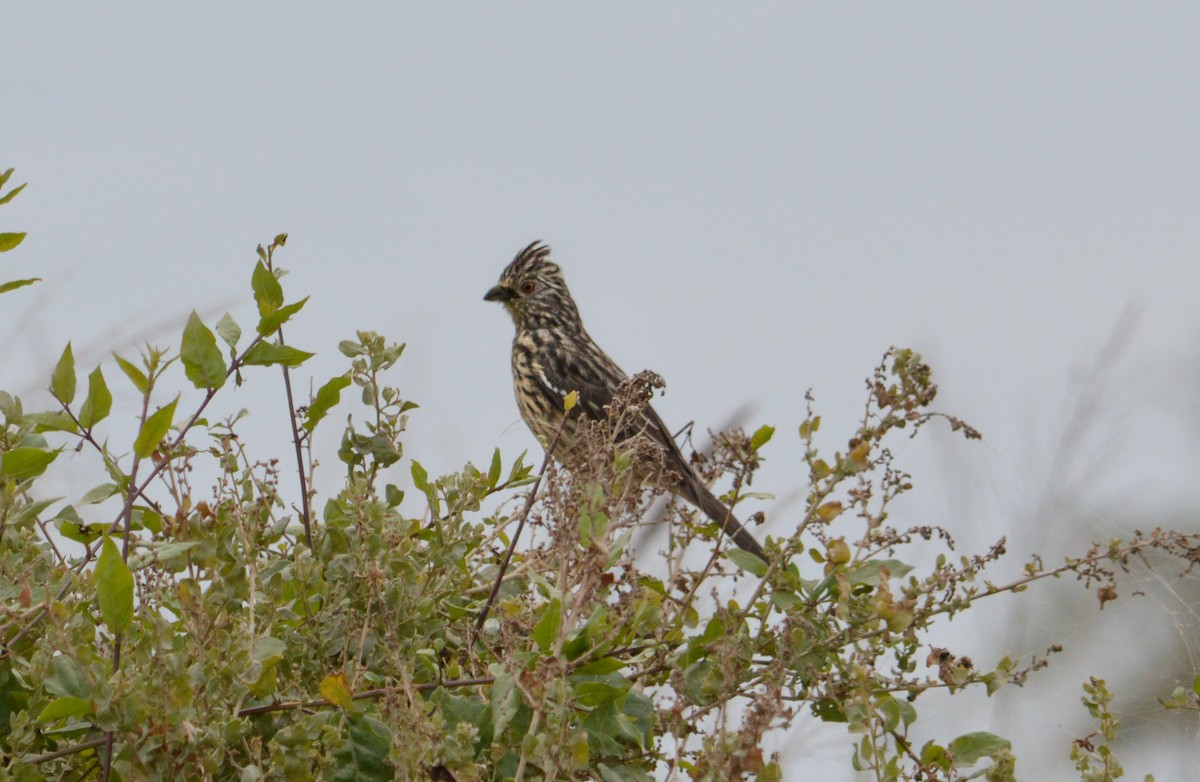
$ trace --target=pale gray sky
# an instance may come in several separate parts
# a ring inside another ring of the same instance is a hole
[[[509,385],[509,319],[480,299],[516,250],[538,237],[551,243],[593,336],[630,372],[652,367],[669,381],[659,409],[670,425],[716,426],[743,403],[780,430],[757,488],[783,494],[802,473],[796,436],[805,388],[814,388],[828,448],[851,434],[869,370],[889,344],[915,347],[931,361],[943,390],[940,406],[984,430],[984,445],[936,435],[900,450],[918,480],[911,521],[946,525],[968,549],[1009,533],[1015,552],[1082,550],[1090,537],[1118,534],[1124,516],[1166,507],[1196,510],[1195,393],[1200,273],[1200,6],[1193,3],[756,4],[455,5],[324,4],[305,2],[175,6],[131,3],[5,6],[0,151],[29,189],[0,212],[0,228],[31,234],[5,261],[0,279],[42,275],[43,286],[4,296],[4,389],[41,388],[65,340],[74,339],[82,369],[163,321],[180,324],[192,308],[253,322],[248,283],[255,245],[287,230],[285,291],[314,295],[288,339],[319,354],[308,367],[320,381],[343,368],[335,343],[365,327],[410,344],[393,381],[422,406],[413,417],[408,449],[435,473],[536,445],[518,421]],[[1054,476],[1056,444],[1073,409],[1071,379],[1099,356],[1116,328],[1130,339],[1074,475]],[[983,702],[952,724],[1009,733],[1024,757],[1049,749],[1062,762],[1077,725],[1079,672],[1073,672],[1052,717],[998,716]],[[1065,499],[1084,521],[1028,545],[1012,536],[1047,503],[1045,489],[1071,481],[1084,487]],[[227,407],[251,406],[262,432],[284,432],[270,417],[274,376],[238,391]],[[846,745],[803,744],[795,752],[846,767]],[[1125,766],[1170,780],[1197,752],[1166,765]],[[1032,639],[1010,652],[1041,651]]]

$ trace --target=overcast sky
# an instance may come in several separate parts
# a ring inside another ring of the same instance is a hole
[[[866,376],[889,344],[915,347],[933,364],[944,408],[984,431],[982,445],[938,433],[898,450],[918,480],[906,523],[941,523],[975,549],[1040,519],[1048,549],[1081,552],[1090,538],[1119,534],[1126,517],[1169,509],[1195,514],[1200,255],[1200,5],[1193,3],[756,4],[388,5],[295,2],[180,6],[154,4],[6,5],[0,100],[0,165],[30,187],[0,214],[0,230],[28,230],[24,246],[4,256],[0,279],[41,275],[44,284],[3,297],[1,387],[23,393],[43,386],[64,342],[73,339],[82,370],[140,338],[174,339],[191,309],[254,324],[248,283],[256,245],[285,230],[288,297],[313,295],[288,340],[319,354],[307,367],[319,383],[345,366],[334,346],[357,329],[373,329],[410,345],[392,381],[422,406],[412,417],[407,451],[436,473],[537,446],[519,422],[509,383],[510,320],[481,297],[517,250],[539,237],[551,244],[593,337],[630,373],[651,367],[669,382],[658,408],[672,428],[694,420],[700,433],[749,405],[748,426],[778,426],[758,488],[785,496],[803,477],[796,431],[810,387],[823,417],[822,444],[836,449],[852,434]],[[1086,656],[1047,720],[1017,751],[1050,748],[1063,763],[1075,729]],[[253,408],[252,428],[283,436],[274,375],[240,388],[223,409]],[[1082,392],[1103,390],[1076,453],[1059,447]],[[968,724],[1020,737],[1020,717],[999,717],[984,703],[968,711]],[[827,759],[848,780],[846,745],[813,745],[802,730],[794,754]],[[1167,779],[1197,757],[1196,750],[1168,765],[1126,766]],[[1037,516],[1059,502],[1082,527]],[[1018,647],[977,653],[1037,653],[1041,642],[1019,640]],[[1019,557],[1038,548],[1017,539]],[[787,529],[787,509],[770,523]],[[340,435],[328,425],[325,449]]]

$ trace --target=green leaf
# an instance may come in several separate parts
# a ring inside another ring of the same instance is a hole
[[[121,491],[115,483],[106,483],[97,486],[87,492],[77,503],[82,505],[97,504],[106,500]]]
[[[516,688],[513,676],[496,663],[488,667],[495,678],[490,693],[493,728],[494,732],[497,737],[504,733],[512,719],[516,716],[520,703],[520,695]]]
[[[15,169],[10,167],[10,168],[0,173],[0,187],[2,187],[9,179],[13,173],[14,173]]]
[[[443,688],[439,688],[429,695],[429,701],[437,705],[448,727],[453,731],[459,723],[467,723],[473,725],[479,725],[483,723],[485,718],[491,714],[487,704],[477,699],[460,697]]]
[[[18,186],[0,198],[0,205],[8,203],[25,188],[27,183],[23,183],[22,185]],[[0,182],[0,186],[2,186],[4,182]],[[11,173],[12,169],[9,170]]]
[[[264,366],[281,364],[288,367],[296,367],[315,354],[287,346],[264,342],[259,342],[247,352],[243,360],[243,364]]]
[[[132,572],[151,564],[162,565],[169,565],[183,558],[186,553],[200,545],[200,541],[182,541],[180,542],[153,542],[148,544],[148,550],[144,550],[135,555],[130,556],[128,565]]]
[[[563,656],[569,660],[575,660],[585,653],[592,650],[594,646],[594,634],[604,634],[608,633],[610,617],[606,606],[600,605],[592,613],[583,627],[576,631],[563,648]]]
[[[330,778],[335,782],[389,782],[396,778],[396,770],[388,757],[392,743],[392,734],[386,725],[365,715],[358,715],[349,719],[345,742],[333,753],[334,764]]]
[[[597,768],[600,774],[601,782],[653,782],[653,778],[644,770],[631,765],[609,766],[604,763],[598,763]],[[761,773],[756,778],[756,782],[762,779]]]
[[[61,655],[53,658],[50,662],[49,669],[44,680],[44,689],[51,694],[62,697],[72,697],[89,700],[93,694],[92,685],[88,679],[86,670],[77,660],[66,655]]]
[[[88,545],[101,537],[105,529],[103,525],[98,524],[92,525],[84,524],[73,506],[69,505],[59,510],[54,519],[60,532],[65,538]]]
[[[946,749],[930,739],[922,748],[920,754],[920,760],[923,765],[935,766],[944,770],[949,770],[952,764],[950,763],[946,753]]]
[[[340,402],[341,391],[350,385],[352,381],[348,373],[330,379],[318,390],[313,401],[307,410],[302,428],[311,433],[322,419],[326,417],[330,409]]]
[[[587,732],[589,747],[600,755],[622,755],[627,753],[622,749],[633,746],[643,750],[653,743],[654,703],[639,692],[628,690],[629,684],[618,676],[606,677],[606,682],[615,690],[626,690],[624,696],[615,700],[609,700],[592,709],[580,725]]]
[[[489,488],[495,488],[500,478],[502,469],[501,454],[499,448],[495,448],[488,473],[488,480],[487,484]]]
[[[80,425],[85,429],[90,429],[109,415],[111,411],[112,397],[99,366],[89,375],[88,384],[88,394],[81,409],[79,416]]]
[[[142,426],[133,446],[135,455],[139,458],[148,458],[161,442],[169,431],[179,397],[177,396],[172,402],[158,410],[147,418]]]
[[[267,336],[275,332],[306,304],[310,297],[306,297],[300,301],[280,308],[268,314],[262,316],[257,328],[259,335]]]
[[[278,668],[282,658],[275,656],[260,662],[258,678],[248,686],[249,693],[256,698],[267,698],[275,692],[278,682]]]
[[[215,325],[215,329],[217,333],[229,347],[236,349],[237,344],[241,336],[241,328],[227,311],[218,321]]]
[[[715,702],[725,687],[725,675],[719,666],[708,659],[704,659],[697,662],[688,667],[684,673],[685,692],[695,704],[704,706]]]
[[[14,249],[23,241],[27,234],[24,231],[19,233],[0,233],[0,252],[5,252]]]
[[[784,779],[781,767],[777,761],[772,760],[760,769],[756,774],[754,778],[755,782],[780,782]]]
[[[89,700],[67,696],[57,698],[45,706],[36,718],[40,722],[50,722],[69,717],[81,717],[93,710],[93,703]]]
[[[848,583],[853,586],[863,585],[878,586],[882,580],[881,568],[886,568],[889,578],[901,578],[913,569],[912,566],[899,560],[870,560],[853,565],[847,572]]]
[[[432,487],[428,481],[428,474],[424,467],[417,461],[413,459],[411,470],[414,486],[417,490],[427,494]]]
[[[252,275],[252,287],[261,317],[266,317],[280,308],[283,303],[283,293],[280,283],[271,270],[267,268],[263,262],[258,261]]]
[[[738,548],[729,548],[724,551],[726,556],[742,569],[760,578],[767,574],[768,564],[757,556],[751,553]]]
[[[917,720],[918,716],[915,708],[906,700],[894,699],[900,719],[906,729],[909,727]]]
[[[53,497],[55,498],[42,499],[20,508],[21,509],[9,517],[9,521],[14,527],[18,527],[25,522],[31,519],[37,518],[47,507],[62,499],[62,497]]]
[[[605,657],[580,666],[573,672],[573,676],[583,676],[604,675],[616,672],[627,666],[626,663],[618,659],[610,657]]]
[[[531,474],[533,469],[532,465],[525,465],[524,460],[528,452],[524,450],[517,458],[513,464],[506,482],[512,489],[531,482],[536,479]]]
[[[772,426],[764,425],[755,431],[750,440],[750,450],[757,451],[771,439],[776,429]]]
[[[272,657],[282,657],[286,651],[286,644],[281,640],[270,636],[266,636],[256,640],[252,652],[252,658],[257,661],[263,661]]]
[[[251,654],[252,659],[261,665],[257,680],[249,688],[251,694],[258,698],[264,698],[273,694],[277,686],[278,678],[278,668],[286,649],[284,641],[268,636],[255,641]]]
[[[96,564],[95,575],[97,586],[97,598],[104,624],[114,633],[119,633],[127,629],[132,620],[134,604],[134,580],[132,574],[111,537],[105,535],[103,541],[100,554]]]
[[[71,343],[68,342],[52,374],[50,386],[51,394],[64,405],[68,405],[73,402],[76,390],[75,366]]]
[[[77,522],[61,521],[58,527],[60,533],[65,538],[85,545],[89,545],[102,536],[104,530],[102,526],[98,525],[85,525]]]
[[[148,393],[150,387],[149,382],[145,374],[133,364],[115,353],[113,355],[118,365],[130,380],[138,391],[144,395]]]
[[[217,346],[215,335],[202,321],[194,310],[189,317],[183,332],[180,350],[180,358],[184,366],[186,375],[197,389],[218,389],[224,385],[226,378],[226,366],[221,351]]]
[[[960,736],[954,739],[947,748],[954,760],[954,768],[966,768],[972,766],[979,760],[1001,751],[1011,749],[1011,743],[1007,740],[994,734],[986,732],[975,732]]]
[[[162,516],[147,506],[134,506],[131,523],[133,529],[139,529],[143,528],[149,530],[157,535],[162,532]]]
[[[828,722],[837,722],[844,723],[848,721],[847,715],[838,701],[832,698],[821,698],[811,704],[810,709],[814,715],[823,721]]]
[[[15,280],[0,284],[0,294],[4,293],[42,281],[42,278],[28,278],[30,279]]]
[[[589,709],[609,703],[622,703],[632,684],[620,676],[611,675],[597,680],[578,682],[574,689],[576,702]]]
[[[910,723],[916,719],[916,713],[912,706],[906,702],[898,700],[886,695],[878,697],[876,706],[878,713],[882,718],[882,726],[885,732],[894,732],[903,723],[906,728]]]
[[[59,454],[60,450],[50,450],[34,447],[17,447],[5,452],[0,457],[0,477],[9,478],[19,482],[40,476]]]
[[[796,592],[786,590],[777,589],[771,592],[770,597],[771,603],[777,608],[784,612],[789,612],[804,601]]]
[[[34,423],[36,432],[41,433],[49,431],[61,431],[75,433],[80,429],[69,413],[61,410],[48,412],[26,414],[26,420]]]
[[[556,597],[544,607],[541,617],[534,626],[531,636],[543,653],[548,653],[553,646],[562,623],[562,609],[560,600]]]

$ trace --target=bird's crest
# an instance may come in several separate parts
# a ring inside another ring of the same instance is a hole
[[[550,259],[550,247],[540,240],[535,240],[517,254],[501,276],[505,279],[515,279],[529,273],[548,266],[556,266]]]

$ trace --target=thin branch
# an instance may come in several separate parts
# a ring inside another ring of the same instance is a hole
[[[108,741],[107,737],[102,737],[72,745],[56,751],[28,758],[22,759],[22,762],[31,765],[45,762],[85,751],[103,745]]]
[[[303,458],[303,449],[300,429],[297,424],[297,417],[289,371],[287,365],[281,365],[283,375],[290,422],[294,444],[300,488],[302,519],[306,544],[310,551],[314,548],[312,533],[311,511]],[[277,331],[280,346],[285,344],[282,326]]]
[[[52,537],[48,533],[44,522],[39,518],[35,520],[45,539],[61,565],[67,567],[67,559],[60,551],[56,545]]]
[[[926,764],[913,752],[911,743],[906,738],[902,736],[895,730],[888,731],[899,748],[909,757],[919,770],[919,773],[924,773],[926,769]]]
[[[128,480],[126,500],[118,522],[123,521],[122,560],[127,563],[130,542],[132,509],[136,497],[141,491],[135,491],[137,484],[137,475],[142,459],[135,453]],[[153,390],[153,381],[155,377],[152,372],[149,385],[144,396],[141,414],[139,421],[139,432],[145,424],[149,414],[150,397]],[[109,534],[114,530],[110,527]]]
[[[442,688],[477,686],[495,683],[495,678],[491,676],[417,684],[410,687],[401,686],[372,689],[353,694],[351,700],[368,700],[395,693],[405,693],[411,691],[426,692]],[[243,717],[278,711],[332,707],[336,705],[324,698],[310,701],[288,701],[244,708],[236,712],[237,717]]]
[[[547,448],[540,472],[533,484],[520,514],[518,524],[501,564],[487,600],[477,619],[468,647],[472,647],[476,638],[480,633],[497,596],[517,543],[548,467],[570,414],[569,410],[564,412],[563,418]]]
[[[127,563],[130,544],[132,511],[136,493],[138,468],[143,460],[135,452],[128,479],[126,500],[119,521],[123,519],[122,554],[122,561]],[[110,729],[105,736],[105,749],[102,760],[100,782],[109,782],[111,771],[115,733]],[[147,421],[151,396],[157,376],[152,370],[149,374],[149,382],[143,397],[142,409],[139,421],[139,432]],[[112,661],[112,671],[115,676],[120,668],[123,634],[119,631],[114,634]]]
[[[289,415],[289,421],[292,431],[300,487],[302,518],[306,544],[310,551],[313,549],[311,510],[304,466],[302,440],[297,422],[296,409],[289,371],[286,364],[281,364]],[[273,275],[273,251],[279,246],[278,239],[266,249],[266,267]],[[286,344],[281,324],[276,331],[280,345]]]
[[[111,730],[106,733],[104,741],[105,751],[101,758],[101,778],[102,782],[109,782],[111,771],[111,764],[114,746],[115,732]]]

